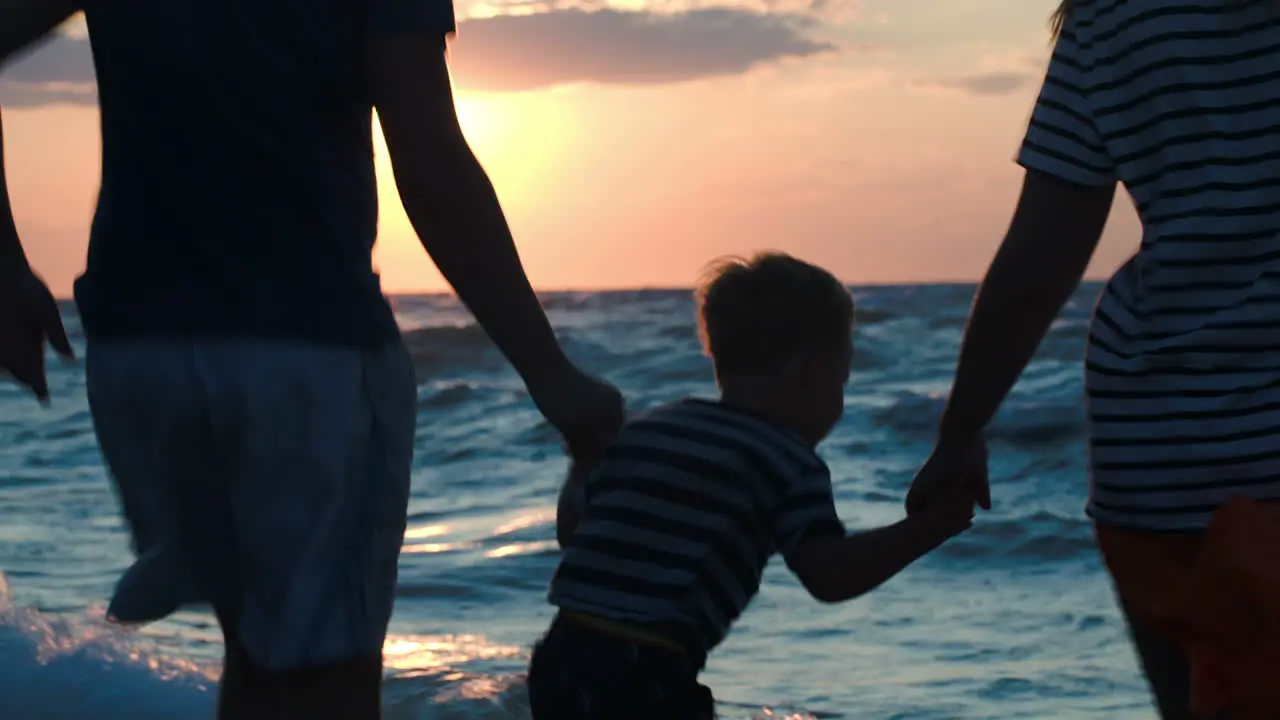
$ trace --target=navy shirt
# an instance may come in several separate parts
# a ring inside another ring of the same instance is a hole
[[[372,107],[364,67],[368,44],[392,33],[448,34],[455,29],[451,0],[90,0],[84,8],[98,77],[102,136],[102,186],[91,234],[87,268],[74,290],[88,337],[260,337],[369,347],[393,339],[398,331],[371,261],[378,216],[372,137]]]

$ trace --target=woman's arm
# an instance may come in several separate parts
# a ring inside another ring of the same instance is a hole
[[[1028,170],[1011,225],[980,287],[965,332],[952,391],[941,423],[940,442],[977,435],[986,426],[1029,362],[1054,320],[1079,284],[1097,246],[1113,203],[1116,185],[1092,186],[1074,183],[1037,170]]]
[[[1094,62],[1087,42],[1080,41],[1075,13],[1063,18],[1050,62],[1017,159],[1026,170],[1022,190],[1009,229],[981,285],[970,314],[949,399],[941,421],[937,445],[913,481],[906,502],[909,514],[922,511],[940,491],[957,483],[968,489],[977,505],[990,510],[986,447],[981,434],[1031,359],[1059,312],[1078,286],[1098,244],[1113,203],[1120,173],[1093,113]]]

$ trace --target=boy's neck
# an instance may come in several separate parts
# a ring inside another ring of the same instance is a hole
[[[725,405],[742,409],[765,418],[800,435],[804,435],[802,419],[798,417],[796,411],[776,383],[767,379],[737,378],[720,383],[721,395],[720,400]]]

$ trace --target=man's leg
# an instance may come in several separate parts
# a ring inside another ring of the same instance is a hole
[[[417,404],[412,362],[400,344],[370,351],[284,343],[209,345],[199,353],[214,406],[214,425],[231,458],[231,501],[238,551],[236,568],[241,592],[238,604],[219,609],[227,641],[227,683],[222,692],[222,718],[378,718],[380,709],[382,649],[394,599],[398,557],[404,533]]]
[[[266,673],[257,669],[234,632],[235,621],[220,618],[219,623],[224,629],[225,651],[223,673],[219,685],[218,720],[269,720],[324,717],[345,718],[377,718],[380,701],[382,658],[380,654],[326,667],[304,669],[293,673]]]
[[[393,602],[397,561],[404,531],[417,395],[411,362],[401,345],[370,352],[284,343],[228,343],[183,344],[141,343],[90,346],[87,362],[91,403],[103,453],[111,470],[140,555],[166,547],[166,559],[120,585],[114,605],[147,611],[201,598],[217,607],[227,646],[221,718],[291,717],[377,718],[380,692],[381,650]],[[184,568],[187,588],[177,595],[164,580],[176,564]]]

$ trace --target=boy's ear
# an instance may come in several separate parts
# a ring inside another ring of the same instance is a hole
[[[798,353],[793,364],[793,372],[798,373],[797,381],[805,385],[816,383],[828,373],[830,368],[836,359],[831,352],[816,348],[809,348]]]
[[[804,349],[795,353],[786,364],[782,377],[789,383],[806,384],[812,376],[812,371],[816,368],[815,361],[815,353],[810,349]]]

